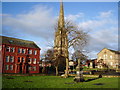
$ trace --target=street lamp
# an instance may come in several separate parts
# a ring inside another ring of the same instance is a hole
[[[80,62],[80,59],[78,59],[78,64],[76,68],[76,75],[74,81],[78,82],[82,82],[85,81],[83,77],[83,71],[81,70],[83,70],[82,66]]]

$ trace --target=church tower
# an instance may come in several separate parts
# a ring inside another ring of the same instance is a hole
[[[55,32],[54,48],[54,56],[56,60],[60,57],[60,62],[64,63],[66,67],[65,74],[66,78],[68,75],[68,57],[69,59],[68,50],[68,36],[65,28],[64,13],[63,2],[61,2],[60,5],[60,10],[58,22],[58,26],[56,31]]]
[[[58,27],[56,31],[55,32],[54,48],[54,52],[55,50],[54,55],[55,57],[60,56],[67,58],[68,58],[68,40],[67,33],[65,29],[65,25],[64,22],[65,24],[64,19],[64,13],[63,2],[61,2],[60,5],[60,12],[58,22]]]

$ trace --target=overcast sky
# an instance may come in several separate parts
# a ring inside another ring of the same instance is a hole
[[[18,3],[13,2],[7,3],[9,2],[3,2],[2,5],[2,14],[0,14],[3,18],[3,22],[2,35],[12,37],[19,38],[21,39],[34,41],[41,49],[41,53],[42,53],[53,45],[54,35],[54,26],[57,16],[58,18],[59,12],[59,3],[57,2],[24,2]],[[64,5],[65,18],[68,18],[72,20],[78,24],[80,28],[82,28],[85,32],[89,30],[90,40],[88,46],[86,49],[89,53],[89,58],[95,58],[97,57],[97,53],[104,48],[108,48],[110,49],[117,50],[118,48],[118,3],[116,2],[69,2],[65,2]]]

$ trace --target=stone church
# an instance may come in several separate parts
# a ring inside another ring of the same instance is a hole
[[[68,37],[67,32],[65,28],[64,12],[63,2],[61,2],[60,5],[60,10],[58,22],[58,26],[56,31],[55,32],[54,48],[54,56],[56,60],[59,59],[61,60],[59,61],[65,64],[64,66],[66,67],[66,74],[68,71],[68,60],[69,62],[68,57],[69,59],[68,54]]]

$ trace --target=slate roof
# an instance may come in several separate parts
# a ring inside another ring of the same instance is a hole
[[[117,51],[106,48],[103,48],[97,55],[104,49],[107,49],[112,52],[116,54],[120,54],[120,51]]]
[[[34,48],[38,48],[41,49],[32,41],[24,40],[10,37],[2,36],[0,36],[1,39],[2,37],[2,44],[6,44],[19,46],[24,47]]]
[[[120,51],[114,51],[116,50],[107,49],[110,50],[112,52],[117,53],[115,54],[120,54]]]

